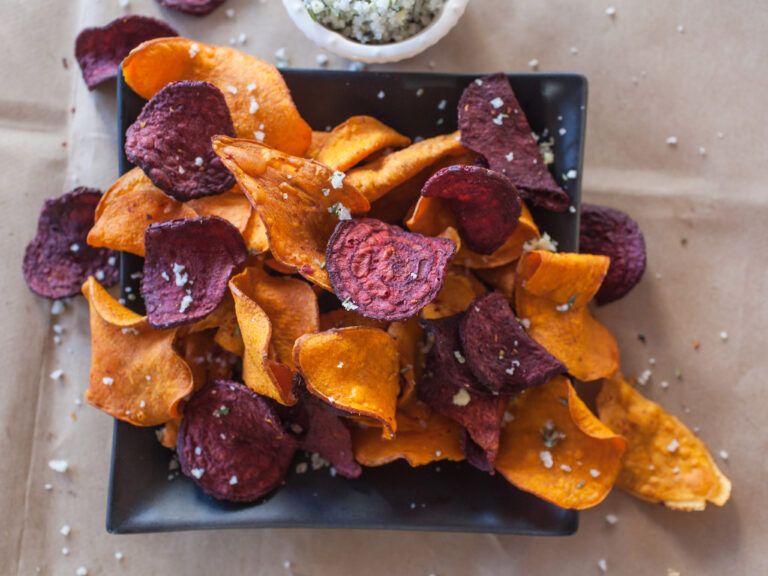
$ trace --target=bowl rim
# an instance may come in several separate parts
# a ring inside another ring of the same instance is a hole
[[[465,10],[469,0],[447,0],[438,16],[425,28],[413,36],[402,41],[388,44],[363,44],[350,39],[316,22],[309,14],[302,0],[281,0],[291,19],[306,36],[322,48],[334,54],[348,59],[370,63],[394,62],[415,56],[438,42],[455,27]]]

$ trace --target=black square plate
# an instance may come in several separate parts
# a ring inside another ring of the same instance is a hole
[[[378,468],[367,468],[357,481],[330,476],[327,468],[302,474],[289,473],[284,486],[256,504],[231,504],[210,499],[183,475],[170,482],[168,467],[171,453],[159,445],[152,429],[139,428],[116,420],[114,431],[106,527],[112,534],[200,529],[280,527],[364,528],[503,533],[538,535],[568,535],[577,531],[578,513],[561,509],[510,486],[500,475],[490,476],[461,463],[441,462],[413,469],[402,461]],[[456,130],[456,106],[463,90],[476,75],[421,74],[300,70],[282,70],[300,113],[316,129],[322,130],[357,114],[369,114],[410,137],[429,137]],[[585,77],[572,74],[521,74],[508,77],[535,132],[549,131],[556,139],[553,173],[558,181],[572,168],[581,173],[584,144],[587,86]],[[563,251],[577,250],[580,177],[563,183],[577,211],[558,214],[533,211],[537,224],[559,242]],[[120,173],[133,168],[122,153],[125,131],[137,117],[144,103],[120,78],[118,90]],[[133,293],[138,295],[138,280],[129,277],[141,268],[141,259],[125,253],[121,261],[121,287],[131,286]]]

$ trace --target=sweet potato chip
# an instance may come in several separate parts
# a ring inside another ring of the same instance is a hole
[[[85,394],[85,401],[114,417],[138,426],[155,426],[180,416],[180,403],[193,389],[193,374],[189,367],[174,349],[176,330],[155,330],[150,327],[146,317],[140,316],[123,307],[106,292],[91,276],[83,286],[83,293],[89,302],[92,345],[92,360],[89,386]]]
[[[385,148],[401,148],[409,145],[411,140],[371,116],[352,116],[332,130],[325,139],[321,147],[313,158],[335,170],[345,171],[353,167],[374,153]]]
[[[422,309],[421,316],[425,319],[441,318],[464,312],[475,298],[486,291],[481,285],[479,286],[467,275],[451,270],[446,275],[441,289],[433,301]]]
[[[296,341],[294,349],[294,360],[305,382],[308,391],[332,406],[345,412],[373,418],[381,422],[385,428],[384,433],[392,437],[396,431],[395,411],[399,388],[399,362],[396,342],[384,331],[371,328],[356,327],[335,329],[320,333],[304,335]]]
[[[216,137],[212,147],[232,172],[261,217],[266,228],[272,255],[281,263],[295,267],[302,276],[330,291],[328,275],[324,267],[326,245],[339,219],[366,212],[370,207],[368,202],[343,176],[314,161],[290,156],[252,141]]]
[[[619,352],[615,339],[605,326],[593,318],[586,305],[594,297],[608,269],[609,259],[604,256],[534,251],[525,253],[520,259],[517,270],[517,283],[515,291],[516,310],[519,318],[530,322],[529,335],[566,366],[569,373],[579,380],[588,381],[606,377],[614,373],[619,367]]]
[[[157,0],[157,2],[164,6],[175,10],[179,12],[195,16],[204,16],[210,13],[219,6],[226,0]]]
[[[146,42],[132,51],[122,64],[123,74],[129,86],[142,97],[148,100],[169,83],[184,80],[205,81],[215,85],[224,95],[231,114],[237,136],[241,138],[255,138],[285,153],[299,156],[303,155],[311,140],[311,129],[298,113],[283,78],[275,67],[254,57],[230,48],[213,46],[182,38],[167,38]]]
[[[268,357],[270,343],[272,336],[272,324],[267,314],[256,301],[252,295],[257,292],[257,283],[260,277],[258,269],[250,267],[243,272],[233,277],[228,284],[234,299],[238,323],[244,344],[243,367],[243,379],[247,386],[259,394],[269,397],[284,405],[295,405],[296,399],[293,393],[293,383],[291,379],[279,377]]]
[[[708,501],[721,507],[729,500],[732,484],[719,469],[703,442],[680,421],[657,404],[645,398],[627,382],[619,372],[611,377],[603,381],[603,387],[597,398],[597,405],[600,418],[607,427],[626,438],[628,445],[616,482],[617,486],[637,497],[652,502],[662,502],[671,509],[691,511],[704,509]]]
[[[215,330],[211,329],[182,335],[179,330],[174,346],[178,353],[182,356],[192,372],[195,391],[202,389],[206,384],[215,380],[227,380],[232,379],[234,372],[234,367],[239,358],[220,347],[214,340]]]
[[[384,439],[376,428],[355,428],[352,432],[355,459],[364,466],[381,466],[398,459],[405,459],[412,467],[425,465],[438,460],[460,461],[464,459],[460,446],[461,427],[453,421],[437,413],[432,413],[425,422],[425,427],[415,427],[399,431],[394,439]]]
[[[333,310],[320,314],[319,325],[319,331],[326,331],[334,328],[357,327],[363,327],[376,328],[386,330],[389,324],[385,321],[368,318],[350,310],[340,309]]]
[[[247,247],[250,253],[260,254],[269,250],[269,241],[266,228],[262,219],[258,212],[252,208],[249,219],[243,234]]]
[[[627,444],[625,439],[614,433],[594,416],[578,396],[567,377],[557,376],[546,384],[529,389],[510,403],[507,409],[510,415],[505,420],[495,467],[508,481],[520,489],[534,494],[560,507],[574,509],[584,509],[597,505],[607,496],[615,482]]]
[[[242,192],[236,184],[231,190],[219,195],[202,197],[197,199],[191,200],[185,204],[190,207],[200,216],[217,216],[230,222],[245,238],[247,228],[251,218],[252,208],[248,199]]]
[[[502,293],[508,300],[512,301],[514,296],[514,289],[515,283],[517,262],[510,262],[512,263],[492,268],[483,268],[475,269],[474,273],[484,282]]]
[[[87,237],[88,245],[129,252],[143,257],[145,254],[144,237],[147,227],[154,223],[198,216],[197,212],[190,206],[168,196],[155,186],[139,167],[131,170],[119,178],[102,197],[96,209],[94,225]]]
[[[386,320],[401,320],[412,316],[435,298],[443,283],[446,268],[455,254],[455,244],[447,239],[426,237],[377,220],[367,218],[342,221],[338,224],[328,243],[326,254],[327,269],[332,287],[345,308],[355,310],[368,317]]]
[[[428,406],[417,399],[416,392],[416,386],[426,363],[425,335],[424,330],[419,323],[418,318],[414,316],[404,321],[393,322],[386,331],[397,343],[400,365],[401,390],[397,403],[397,411],[416,419],[426,419],[431,411]]]
[[[164,426],[156,431],[160,444],[166,448],[173,450],[176,448],[178,430],[181,422],[181,418],[175,418],[166,422]]]
[[[399,185],[417,175],[420,171],[446,156],[459,156],[466,152],[459,141],[459,133],[456,132],[420,141],[398,151],[393,152],[348,172],[346,180],[372,202],[380,198]]]
[[[325,142],[329,136],[331,132],[321,131],[314,131],[313,129],[311,136],[311,140],[310,144],[305,153],[305,157],[311,159],[316,159],[316,157]]]

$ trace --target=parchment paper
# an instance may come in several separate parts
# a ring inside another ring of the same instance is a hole
[[[200,20],[160,9],[152,0],[132,0],[125,10],[118,0],[3,0],[1,7],[0,156],[3,272],[0,276],[2,468],[0,489],[0,574],[73,574],[82,565],[91,575],[115,574],[392,575],[599,574],[598,560],[604,558],[611,574],[759,574],[768,572],[766,490],[768,451],[765,332],[768,322],[768,125],[766,121],[768,4],[760,0],[723,2],[614,0],[615,17],[606,16],[607,1],[472,0],[464,18],[445,40],[417,58],[383,69],[470,72],[527,71],[533,58],[541,70],[584,72],[590,81],[585,186],[585,199],[625,209],[639,221],[648,243],[649,266],[643,281],[626,299],[597,312],[620,340],[623,372],[633,376],[650,367],[654,377],[644,391],[699,431],[734,484],[733,498],[725,508],[685,514],[644,503],[616,491],[600,507],[582,514],[577,536],[558,539],[453,534],[300,530],[235,531],[131,536],[108,536],[104,526],[112,418],[79,403],[86,385],[90,358],[86,304],[79,297],[58,317],[50,315],[50,304],[28,293],[20,273],[24,247],[32,236],[42,200],[82,184],[106,189],[117,176],[115,93],[113,85],[88,93],[73,57],[74,37],[83,26],[105,23],[125,12],[163,16],[183,34],[210,43],[224,43],[246,32],[245,50],[275,63],[275,50],[284,47],[294,66],[314,67],[318,50],[295,29],[278,0],[227,0],[237,15],[228,20],[223,8]],[[70,470],[62,475],[47,468],[50,458],[68,459]],[[53,344],[53,324],[63,326],[62,344]],[[48,377],[58,367],[66,373],[59,382]],[[348,63],[331,56],[330,67],[348,67]],[[606,524],[607,513],[618,515],[618,525]],[[64,524],[72,528],[67,538],[59,532]]]

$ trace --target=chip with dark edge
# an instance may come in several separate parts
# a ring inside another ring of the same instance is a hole
[[[499,173],[478,166],[454,165],[439,170],[425,183],[420,194],[426,197],[437,197],[446,199],[457,219],[462,239],[470,249],[481,254],[490,254],[499,249],[512,234],[517,226],[521,213],[521,200],[516,188],[508,178]]]
[[[210,13],[225,2],[225,0],[157,0],[158,3],[165,7],[170,8],[179,12],[195,16],[204,16]]]
[[[557,184],[545,164],[527,119],[505,75],[499,72],[474,81],[465,89],[459,101],[458,119],[462,145],[484,156],[490,168],[507,176],[518,189],[523,199],[529,200],[535,205],[557,212],[565,211],[571,204],[570,198]]]
[[[543,384],[559,373],[566,373],[566,367],[543,347],[528,336],[515,316],[506,298],[499,292],[491,292],[476,298],[461,319],[459,331],[467,365],[477,379],[490,391],[516,394],[530,387]]]
[[[492,463],[488,459],[486,452],[470,437],[466,429],[462,428],[460,438],[460,448],[466,459],[469,464],[478,469],[493,475],[495,474],[495,469]]]
[[[23,274],[29,288],[38,295],[53,299],[63,298],[76,295],[87,278],[92,275],[104,286],[111,286],[117,281],[119,273],[117,266],[117,253],[109,249],[92,247],[87,244],[87,236],[94,223],[96,208],[102,195],[98,190],[79,187],[59,197],[46,199],[39,217],[36,237],[27,245],[23,261]]]
[[[610,266],[603,282],[595,297],[596,302],[601,305],[620,299],[630,291],[642,278],[646,265],[646,249],[643,235],[635,221],[622,211],[609,207],[582,203],[579,236],[579,251],[582,253],[609,256]]]
[[[216,135],[234,136],[235,132],[231,116],[224,97],[220,90],[208,82],[182,81],[168,84],[145,105],[135,123],[126,130],[125,152],[128,160],[139,166],[158,188],[182,202],[205,196],[221,194],[231,189],[236,180],[212,149],[211,138]]]
[[[393,321],[405,319],[415,314],[434,299],[443,283],[447,266],[455,255],[456,247],[453,241],[444,238],[426,237],[374,219],[348,219],[338,223],[327,245],[326,258],[328,272],[333,289],[345,308],[370,318]]]
[[[149,226],[145,232],[145,256],[141,289],[145,302],[149,324],[154,328],[164,329],[199,321],[217,308],[224,298],[229,280],[233,274],[246,260],[247,250],[243,238],[235,227],[224,219],[214,216],[204,216],[196,218],[171,220]]]
[[[460,314],[438,319],[422,321],[423,326],[434,335],[434,343],[429,355],[426,367],[418,383],[417,390],[417,397],[441,414],[457,422],[466,428],[471,437],[485,453],[488,461],[492,463],[497,452],[504,409],[508,396],[501,394],[493,394],[484,389],[476,380],[469,369],[462,351],[459,335]]]
[[[156,38],[178,36],[177,32],[165,22],[149,17],[137,15],[129,15],[117,19],[102,27],[93,27],[82,30],[75,41],[75,55],[87,86],[91,90],[101,83],[117,76],[120,64],[130,51],[144,42]]]
[[[282,482],[297,448],[296,440],[284,431],[279,418],[268,401],[240,383],[225,381],[214,381],[193,396],[185,407],[177,438],[177,450],[181,471],[195,482],[201,489],[215,498],[240,502],[253,501],[270,492]]]

